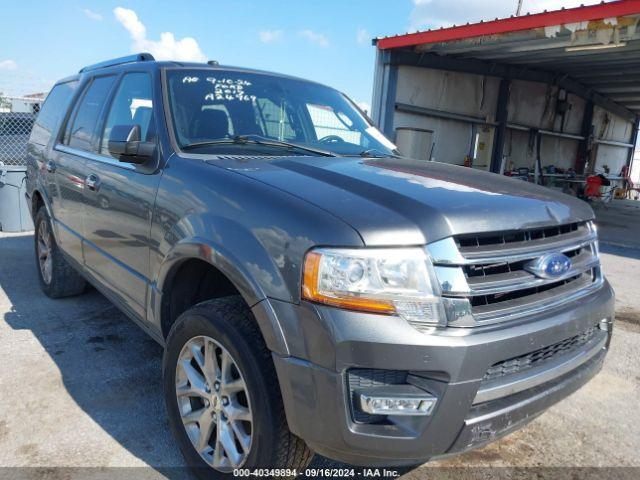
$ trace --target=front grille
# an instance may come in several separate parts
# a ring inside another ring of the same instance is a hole
[[[370,369],[350,369],[347,373],[347,380],[348,394],[351,402],[353,418],[356,423],[376,423],[383,422],[386,417],[381,415],[373,415],[360,411],[355,407],[356,403],[356,396],[355,392],[360,389],[392,385],[399,385],[407,383],[407,372],[405,371]]]
[[[486,305],[490,305],[518,299],[525,297],[530,297],[556,288],[570,283],[579,279],[581,275],[577,275],[557,282],[549,283],[534,287],[487,295],[479,295],[471,297],[471,302],[472,308]]]
[[[547,238],[551,238],[569,234],[578,230],[581,223],[571,223],[565,225],[517,231],[505,232],[462,235],[456,238],[458,245],[462,247],[475,247],[491,245],[503,245],[513,243],[538,240]]]
[[[592,327],[577,335],[557,343],[534,351],[527,354],[499,362],[490,367],[483,378],[483,382],[489,382],[507,376],[521,373],[532,368],[543,364],[559,356],[570,353],[579,349],[590,341],[598,331],[598,327]]]
[[[591,222],[575,222],[563,225],[520,230],[455,236],[428,246],[442,291],[449,325],[465,327],[498,322],[519,318],[559,306],[593,290],[602,283],[598,258],[596,234]],[[527,266],[541,256],[559,251],[573,260],[571,270],[556,278],[542,278],[529,271]]]

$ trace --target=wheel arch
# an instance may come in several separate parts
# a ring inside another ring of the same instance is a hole
[[[254,312],[263,310],[262,305],[268,297],[261,285],[242,266],[241,262],[225,249],[205,239],[196,237],[178,242],[160,266],[152,295],[151,306],[155,320],[161,331],[163,338],[167,336],[174,322],[182,312],[200,302],[229,295],[239,295]],[[286,343],[276,317],[253,314],[265,341],[270,350],[282,353],[287,351]]]
[[[41,189],[37,188],[32,191],[30,198],[31,203],[30,207],[32,218],[35,219],[36,214],[43,205],[46,210],[49,217],[53,219],[50,203],[48,198]]]
[[[45,190],[36,187],[30,194],[30,210],[34,224],[35,224],[36,216],[40,208],[44,206],[51,223],[52,231],[55,240],[59,242],[58,226],[52,211],[49,197],[46,194]]]

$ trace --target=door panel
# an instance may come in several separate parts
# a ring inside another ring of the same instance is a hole
[[[57,196],[52,203],[53,214],[57,224],[58,239],[62,249],[76,261],[83,263],[83,249],[82,242],[83,224],[85,212],[84,197],[86,170],[86,155],[90,154],[96,139],[98,120],[115,80],[115,76],[101,76],[93,79],[88,83],[73,109],[66,126],[62,143],[55,146],[50,157],[44,166],[55,179]]]
[[[86,241],[85,248],[85,266],[121,295],[130,308],[144,318],[147,287],[149,280],[149,237],[153,204],[160,176],[143,174],[119,165],[112,165],[103,160],[91,159],[87,161],[87,175],[95,177],[96,186],[92,189],[85,189],[85,202],[87,213],[84,228]]]
[[[149,75],[142,73],[130,73],[123,76],[108,110],[99,142],[99,154],[91,156],[87,161],[87,187],[84,192],[86,215],[84,224],[85,246],[85,264],[92,273],[108,284],[141,319],[145,318],[147,289],[149,281],[149,239],[153,206],[161,173],[146,165],[139,166],[123,162],[110,156],[108,149],[108,135],[114,125],[141,125],[142,141],[155,141],[156,134],[151,97],[152,89]],[[151,159],[148,164],[153,164],[157,159]]]
[[[83,263],[82,241],[84,206],[84,179],[86,175],[86,160],[63,145],[59,145],[52,151],[49,159],[45,166],[54,180],[56,188],[53,192],[51,206],[57,226],[58,241],[62,250],[79,263]]]

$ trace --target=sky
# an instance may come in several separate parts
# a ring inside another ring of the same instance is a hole
[[[10,95],[21,95],[48,90],[56,80],[77,72],[82,66],[140,51],[150,52],[158,59],[202,61],[212,59],[224,64],[262,69],[299,76],[330,85],[344,92],[367,109],[371,101],[375,52],[370,40],[375,37],[512,15],[516,10],[518,0],[184,0],[179,1],[141,0],[91,1],[87,0],[49,1],[3,1],[0,34],[0,92]],[[523,12],[533,12],[600,2],[585,0],[524,0]]]

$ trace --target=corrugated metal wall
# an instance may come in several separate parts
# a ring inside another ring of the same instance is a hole
[[[486,121],[488,125],[484,127],[462,119],[453,120],[423,112],[407,112],[402,110],[393,112],[393,129],[386,128],[389,134],[403,127],[432,130],[434,141],[433,160],[461,165],[469,152],[474,132],[492,130],[495,119],[500,78],[409,66],[398,66],[395,103],[384,98],[384,89],[380,90],[383,74],[379,75],[374,96],[374,119],[381,121],[380,108],[396,103],[472,117],[479,122]],[[569,107],[563,118],[556,110],[558,87],[540,83],[516,80],[511,83],[508,111],[508,121],[511,126],[553,131],[580,136],[586,103],[582,98],[570,93],[566,97]],[[506,157],[506,167],[528,167],[533,169],[536,155],[535,142],[532,143],[531,132],[514,128],[508,128],[503,152]],[[579,139],[547,135],[542,135],[541,154],[542,165],[553,165],[566,169],[574,166],[578,153]],[[595,107],[593,118],[594,139],[599,140],[629,143],[632,138],[633,124],[599,107]],[[607,164],[612,174],[617,174],[627,161],[628,148],[596,143],[593,148],[595,165],[598,170]],[[486,134],[482,147],[490,149],[491,134]]]

